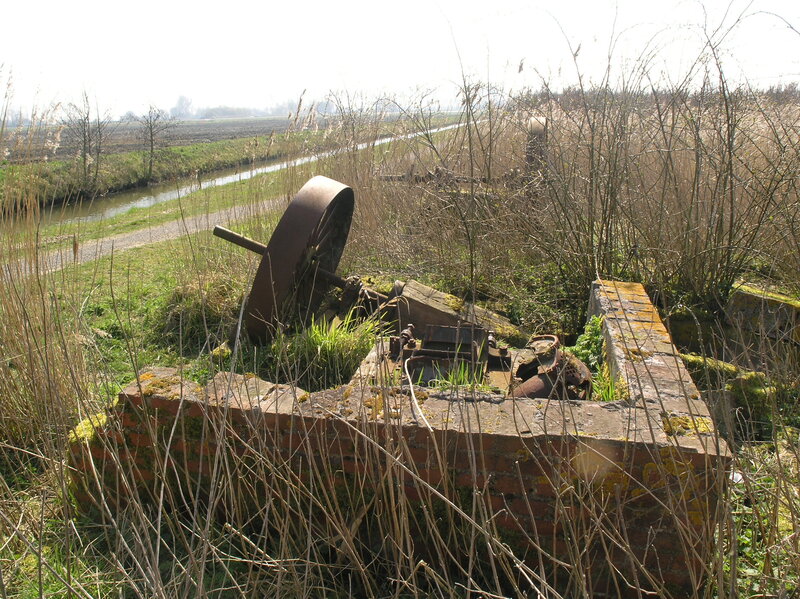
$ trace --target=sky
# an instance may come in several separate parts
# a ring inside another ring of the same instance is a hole
[[[0,13],[3,24],[0,39],[0,85],[11,81],[12,106],[38,109],[77,100],[83,91],[112,114],[143,111],[150,104],[169,110],[181,94],[190,98],[195,108],[224,105],[265,108],[297,98],[306,89],[306,99],[323,99],[330,91],[371,98],[385,93],[404,100],[428,91],[445,103],[454,103],[462,79],[486,81],[510,91],[547,84],[555,88],[576,83],[579,74],[586,81],[600,81],[610,63],[615,83],[644,61],[653,81],[677,81],[686,76],[709,38],[714,41],[729,81],[761,87],[800,80],[800,0],[529,0],[484,0],[324,1],[282,2],[231,0],[212,2],[164,0],[101,0],[6,0]]]

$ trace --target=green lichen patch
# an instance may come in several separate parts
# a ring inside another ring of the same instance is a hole
[[[464,310],[465,301],[451,294],[446,294],[444,300],[445,304],[456,313],[460,313]]]
[[[739,375],[740,371],[735,365],[719,360],[696,354],[680,354],[695,383],[701,386],[705,375],[713,378],[712,383],[718,383],[727,379],[733,378]]]
[[[800,311],[800,299],[776,292],[743,284],[739,284],[736,289],[743,292],[756,296],[777,301],[788,305]]]

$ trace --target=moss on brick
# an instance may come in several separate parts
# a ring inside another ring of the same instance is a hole
[[[755,287],[744,284],[741,284],[736,287],[737,290],[757,296],[778,301],[786,304],[800,311],[800,299],[789,296],[784,294]]]

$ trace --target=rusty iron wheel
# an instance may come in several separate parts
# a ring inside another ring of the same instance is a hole
[[[348,237],[354,206],[354,192],[350,187],[323,176],[315,176],[298,191],[279,221],[267,245],[255,276],[245,312],[245,326],[253,342],[263,342],[271,338],[292,311],[312,313],[314,309],[313,303],[319,289],[328,285],[324,273],[335,273]]]

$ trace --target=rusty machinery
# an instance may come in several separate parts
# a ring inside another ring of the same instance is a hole
[[[277,225],[267,245],[252,240],[220,226],[214,228],[215,235],[262,256],[247,301],[245,312],[245,325],[250,339],[257,343],[267,341],[288,317],[292,307],[301,307],[308,312],[314,311],[325,289],[332,285],[350,293],[360,294],[374,301],[387,300],[386,296],[364,288],[356,280],[339,278],[335,273],[348,237],[354,206],[354,193],[350,187],[323,176],[315,176],[306,183],[290,203]]]
[[[385,310],[398,291],[385,295],[368,288],[356,276],[345,279],[337,275],[336,271],[348,237],[354,208],[354,192],[350,187],[323,176],[316,176],[308,181],[289,204],[266,246],[218,225],[214,230],[215,235],[262,256],[245,308],[245,327],[252,342],[265,342],[282,326],[301,312],[311,314],[317,309],[325,291],[332,286],[342,289],[342,303],[348,306],[360,301],[375,310]],[[516,350],[512,360],[509,350],[498,346],[493,332],[471,323],[458,323],[458,327],[428,325],[421,339],[416,339],[413,325],[409,325],[390,342],[390,355],[409,366],[413,382],[425,382],[444,376],[456,366],[463,369],[474,381],[490,368],[514,368],[519,385],[511,385],[512,397],[545,397],[553,394],[560,384],[571,392],[557,394],[571,398],[581,397],[589,377],[587,368],[559,350],[557,337],[533,338],[525,349]]]

